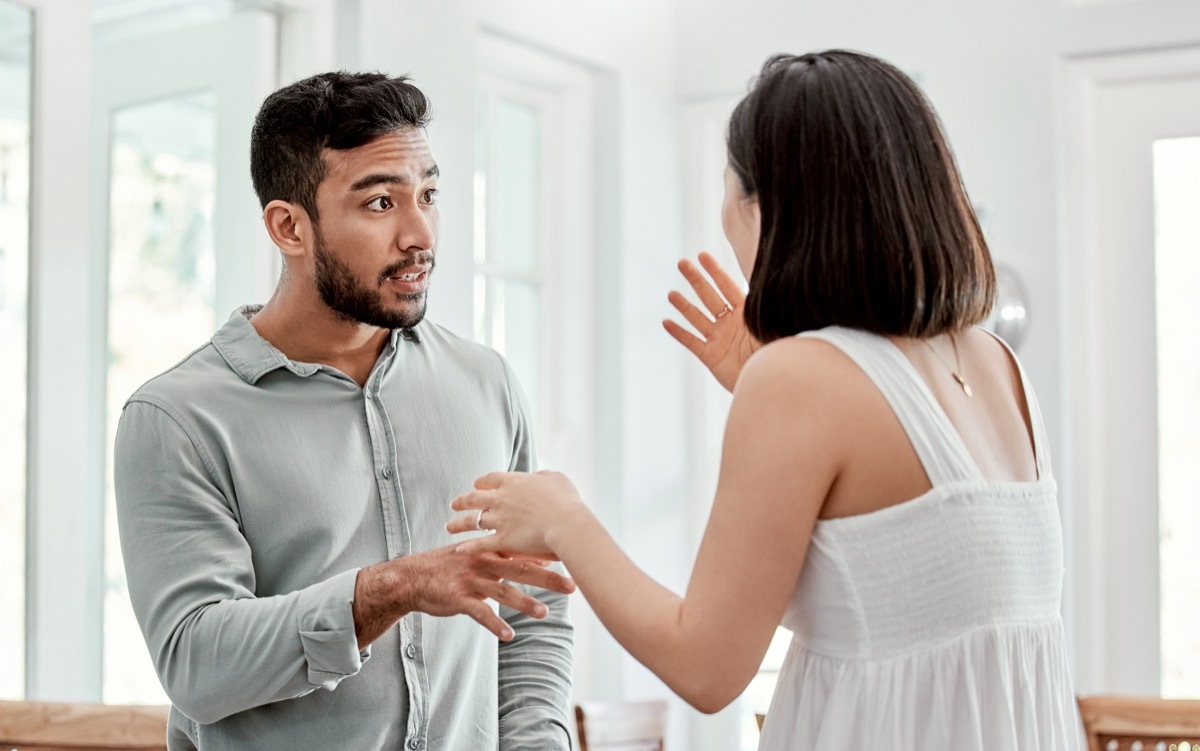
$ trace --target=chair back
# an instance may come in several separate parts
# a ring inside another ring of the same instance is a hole
[[[666,719],[666,702],[662,700],[620,701],[586,702],[577,704],[575,709],[580,751],[663,751]]]
[[[1200,751],[1200,700],[1177,700],[1150,698],[1107,696],[1079,697],[1078,703],[1090,751],[1180,751],[1186,742],[1191,748]]]
[[[0,748],[21,751],[166,751],[167,722],[169,707],[23,701],[0,701]]]

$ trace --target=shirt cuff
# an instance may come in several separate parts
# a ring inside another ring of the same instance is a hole
[[[353,569],[301,590],[298,599],[297,616],[298,628],[307,664],[307,679],[314,686],[332,690],[345,678],[358,673],[370,653],[369,647],[361,652],[358,648],[352,608],[358,569]]]

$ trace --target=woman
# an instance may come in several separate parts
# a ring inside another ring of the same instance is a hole
[[[738,696],[754,675],[779,623],[795,632],[762,733],[762,749],[1075,749],[1079,738],[1059,612],[1063,571],[1061,531],[1045,432],[1033,393],[1009,348],[977,325],[991,309],[995,284],[990,256],[935,115],[915,85],[897,69],[868,55],[831,51],[771,58],[729,122],[723,227],[750,285],[746,298],[708,256],[700,259],[717,284],[714,290],[689,263],[681,265],[709,314],[672,295],[672,301],[700,336],[668,322],[666,327],[733,391],[715,503],[685,597],[679,597],[651,580],[624,555],[561,474],[491,474],[455,502],[451,531],[494,530],[460,548],[550,554],[561,558],[604,625],[633,655],[700,711],[716,712]]]

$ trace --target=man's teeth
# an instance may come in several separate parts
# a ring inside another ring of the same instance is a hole
[[[396,276],[391,278],[397,279],[401,281],[414,281],[418,279],[422,276],[424,272],[416,272],[418,273],[413,273]]]

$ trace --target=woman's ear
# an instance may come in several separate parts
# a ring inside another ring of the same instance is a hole
[[[273,200],[263,209],[263,220],[272,241],[286,257],[300,257],[307,253],[311,245],[312,234],[311,229],[311,222],[305,210],[296,204],[280,200]]]

